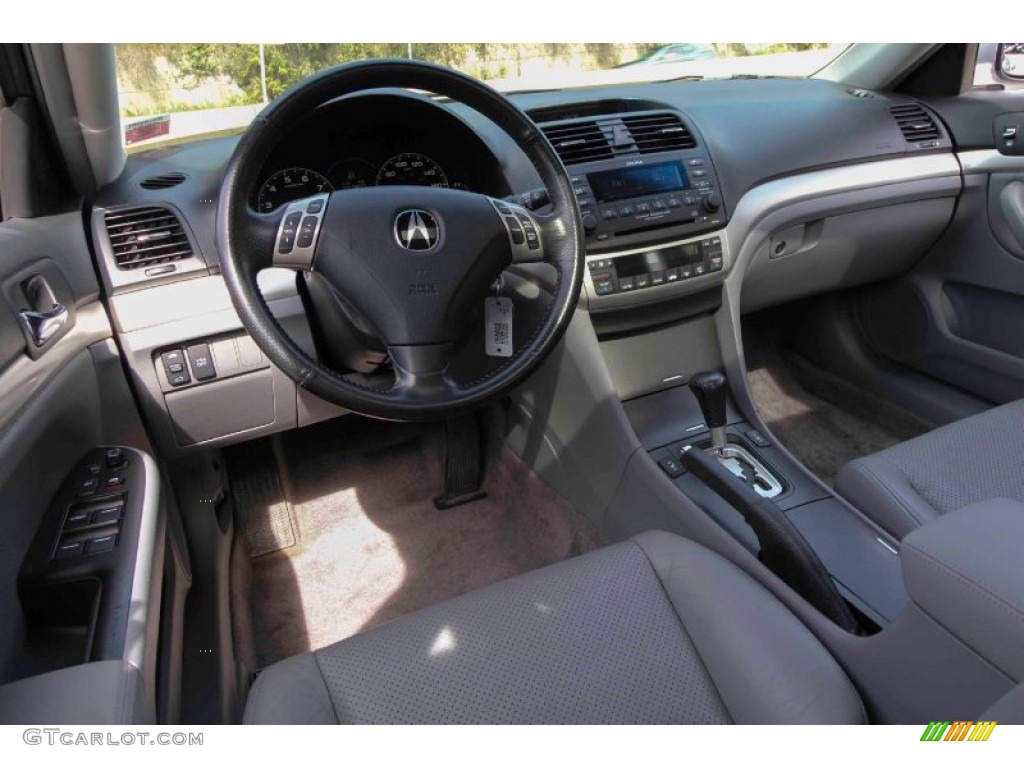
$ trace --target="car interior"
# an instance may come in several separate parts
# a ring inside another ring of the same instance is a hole
[[[0,44],[0,472],[4,533],[0,538],[0,722],[86,724],[593,723],[902,724],[936,720],[1024,721],[1024,85],[994,44],[854,44],[813,77],[684,78],[502,93],[466,74],[424,61],[368,58],[316,72],[272,100],[244,130],[125,153],[112,44]]]

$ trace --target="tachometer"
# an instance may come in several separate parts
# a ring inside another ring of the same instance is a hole
[[[399,185],[448,187],[449,183],[446,175],[438,163],[425,155],[418,153],[401,153],[387,160],[381,167],[377,175],[377,185]]]
[[[325,192],[333,192],[333,187],[323,175],[309,169],[297,167],[284,169],[273,174],[264,182],[260,190],[257,203],[259,211],[264,212],[273,211],[282,205],[294,200]]]

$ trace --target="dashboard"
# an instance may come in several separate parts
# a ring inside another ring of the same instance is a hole
[[[892,94],[855,92],[840,84],[811,79],[639,84],[511,95],[510,99],[544,131],[568,168],[587,235],[582,305],[599,340],[630,340],[629,352],[607,366],[670,381],[677,354],[638,358],[632,337],[677,324],[680,318],[725,307],[735,314],[894,276],[918,259],[951,219],[963,179],[946,126],[926,104]],[[169,455],[256,437],[331,417],[338,409],[312,397],[261,356],[239,322],[219,272],[216,203],[237,136],[224,136],[131,154],[124,172],[91,201],[93,240],[116,331],[163,451]],[[508,199],[540,211],[547,201],[537,171],[515,142],[490,120],[462,105],[403,91],[379,90],[329,101],[285,133],[262,167],[249,204],[255,210],[268,211],[318,192],[391,184],[450,187]],[[297,344],[336,369],[378,376],[388,361],[371,328],[310,274],[268,270],[261,288],[275,315]],[[514,339],[528,339],[548,293],[544,264],[512,268],[499,286],[515,303]],[[166,373],[165,354],[208,349],[216,364],[216,376],[177,383]],[[500,363],[483,355],[483,322],[468,322],[457,380],[473,381]],[[908,140],[901,119],[917,130],[923,122],[937,137],[926,141]],[[160,245],[150,240],[150,225],[170,229]]]
[[[397,185],[445,187],[502,196],[507,195],[495,158],[469,127],[449,111],[442,110],[425,98],[380,93],[368,96],[355,96],[326,104],[303,125],[294,128],[264,165],[260,186],[251,205],[261,212],[271,212],[291,201],[320,193],[372,186]]]

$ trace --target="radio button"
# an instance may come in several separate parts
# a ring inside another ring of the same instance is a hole
[[[687,161],[687,165],[691,167],[696,167],[701,166],[705,163],[702,158],[692,158]]]
[[[617,213],[615,209],[607,208],[602,210],[602,218],[607,221],[617,218]]]
[[[670,268],[665,272],[666,282],[672,282],[676,281],[680,279],[680,272],[679,268]]]
[[[707,172],[704,170],[694,170],[689,173],[691,177],[699,178],[707,176]]]
[[[620,216],[625,217],[630,217],[634,216],[634,208],[631,206],[621,206],[618,212]]]
[[[635,282],[636,288],[643,288],[647,287],[651,284],[649,275],[640,275],[635,278]]]
[[[660,285],[665,283],[666,276],[664,271],[658,271],[650,275],[651,285]]]
[[[677,208],[681,207],[681,202],[677,197],[672,197],[667,200],[669,208]]]
[[[654,210],[659,211],[666,210],[667,206],[665,201],[659,199],[652,202],[652,206]]]
[[[633,278],[624,278],[619,280],[619,287],[620,291],[627,291],[632,290],[636,287]]]
[[[649,214],[651,211],[651,206],[647,203],[640,203],[636,205],[636,209],[637,215]]]

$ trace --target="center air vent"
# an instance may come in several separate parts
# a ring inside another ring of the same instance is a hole
[[[891,106],[890,111],[895,119],[906,141],[912,143],[940,139],[941,134],[932,116],[920,105],[913,103]]]
[[[176,186],[182,183],[186,180],[185,174],[178,172],[171,172],[154,176],[147,178],[140,182],[141,187],[148,190],[161,190]]]
[[[642,154],[657,152],[692,149],[696,147],[696,141],[691,133],[678,116],[670,113],[627,116],[623,121],[636,143],[637,151]]]
[[[562,160],[567,165],[611,158],[612,152],[608,138],[595,121],[584,121],[567,124],[543,126],[542,130]]]
[[[189,238],[177,216],[167,208],[155,206],[115,209],[106,213],[104,218],[113,253],[119,269],[128,270],[182,260],[193,256],[193,251]]]

